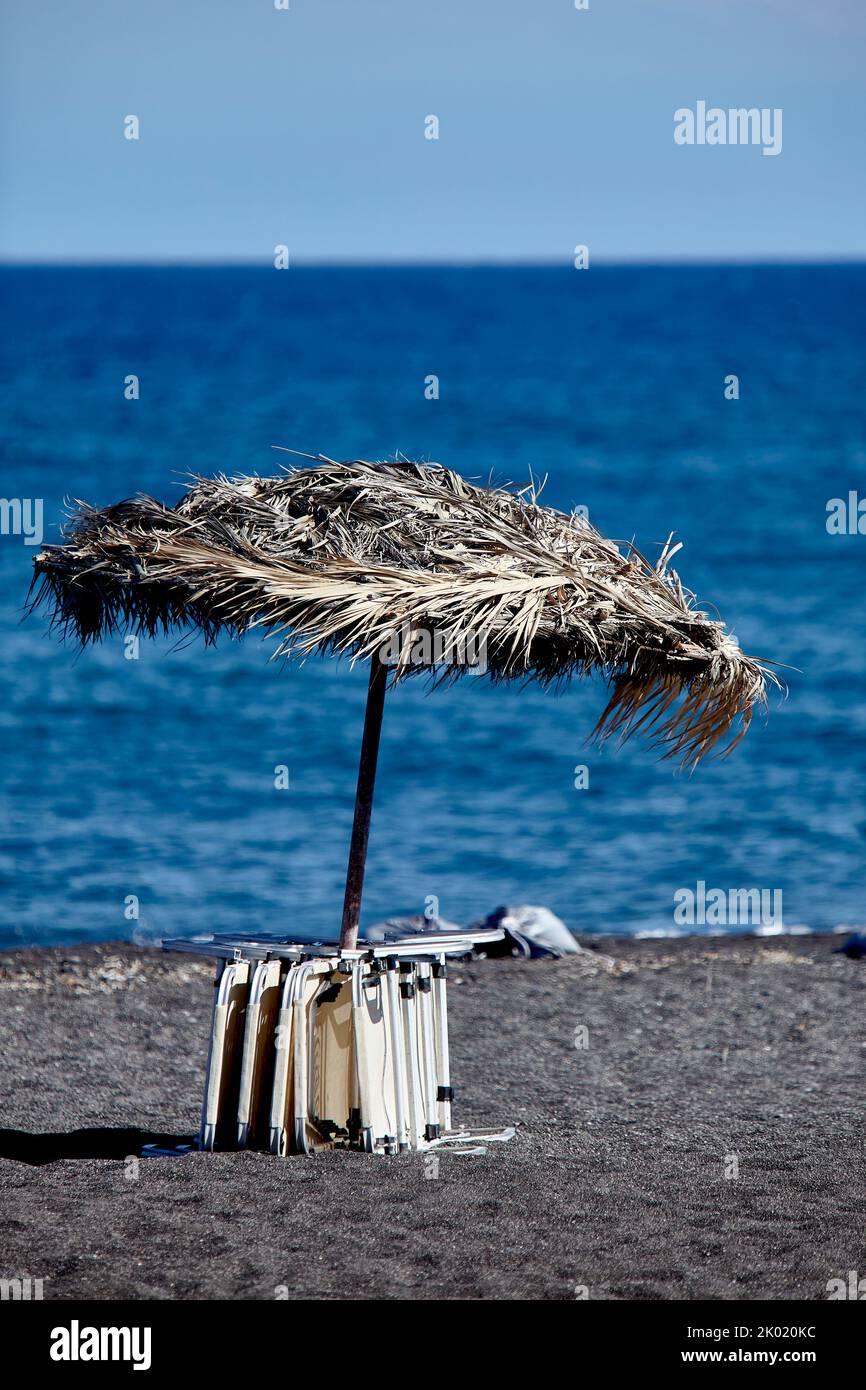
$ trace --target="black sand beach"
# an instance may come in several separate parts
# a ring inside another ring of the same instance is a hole
[[[10,952],[0,958],[0,1039],[2,1043],[0,1277],[43,1278],[45,1298],[240,1299],[574,1299],[744,1299],[827,1298],[827,1281],[865,1268],[863,1074],[866,1057],[866,965],[831,953],[839,938],[605,941],[596,952],[554,962],[481,961],[453,968],[449,996],[457,1120],[472,1124],[513,1123],[517,1138],[478,1157],[439,1154],[438,1176],[428,1178],[429,1155],[392,1159],[345,1153],[283,1160],[252,1152],[130,1161],[149,1140],[190,1137],[197,1126],[211,995],[211,965],[121,945]],[[574,1046],[578,1026],[588,1028],[588,1047]]]

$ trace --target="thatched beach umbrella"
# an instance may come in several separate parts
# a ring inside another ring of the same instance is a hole
[[[262,629],[277,637],[277,656],[322,651],[372,658],[340,941],[346,949],[356,944],[383,705],[389,670],[392,682],[432,669],[436,682],[457,677],[481,661],[493,679],[533,679],[546,684],[599,671],[611,681],[611,696],[595,728],[598,735],[645,733],[665,757],[691,767],[708,754],[728,753],[744,734],[773,674],[744,653],[722,623],[699,610],[668,564],[675,550],[668,544],[654,567],[631,545],[620,548],[579,516],[568,516],[539,503],[534,485],[522,491],[475,486],[442,466],[408,462],[336,462],[318,457],[314,466],[276,476],[199,479],[174,508],[142,495],[103,509],[80,506],[61,545],[45,547],[35,559],[35,604],[49,602],[55,623],[86,643],[116,631],[153,634],[191,625],[207,640]]]

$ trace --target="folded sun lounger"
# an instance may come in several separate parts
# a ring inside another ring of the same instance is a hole
[[[511,1138],[514,1130],[473,1131],[453,1128],[446,986],[446,957],[469,952],[477,942],[500,939],[502,932],[490,931],[420,936],[371,947],[345,951],[329,944],[306,945],[280,938],[218,935],[206,941],[168,940],[162,948],[216,958],[217,972],[199,1146],[204,1149],[263,1148],[281,1156],[345,1147],[388,1154]]]
[[[277,961],[260,961],[253,971],[246,1011],[237,1118],[238,1129],[237,1142],[239,1148],[267,1147],[269,1143],[270,1111],[275,1059],[275,1033],[279,1003],[281,963]]]
[[[208,1059],[200,1138],[202,1149],[234,1147],[233,1125],[239,1092],[245,1017],[248,991],[249,961],[223,962],[215,985],[210,1044]]]

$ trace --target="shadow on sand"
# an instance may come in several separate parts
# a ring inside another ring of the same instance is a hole
[[[171,1150],[183,1145],[195,1146],[195,1136],[146,1131],[136,1128],[92,1128],[61,1132],[32,1133],[10,1129],[0,1129],[0,1157],[14,1160],[34,1166],[70,1159],[101,1159],[121,1161],[131,1156],[141,1156],[145,1145]]]

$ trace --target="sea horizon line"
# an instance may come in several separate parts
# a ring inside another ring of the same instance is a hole
[[[768,256],[762,254],[722,257],[705,256],[693,257],[659,255],[640,258],[618,257],[596,257],[587,269],[711,269],[847,267],[866,264],[866,252],[806,254]],[[575,269],[568,256],[561,258],[528,257],[380,258],[294,258],[288,268],[298,270],[529,270]],[[0,256],[0,269],[257,269],[270,272],[275,268],[271,259],[244,257],[118,257],[104,256],[34,257]]]

